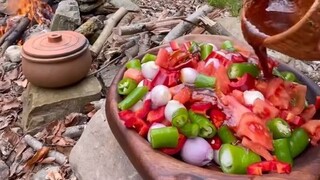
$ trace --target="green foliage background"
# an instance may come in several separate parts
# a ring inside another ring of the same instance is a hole
[[[226,8],[231,12],[232,16],[238,16],[242,5],[242,1],[240,0],[208,0],[208,3],[212,6],[219,8]]]

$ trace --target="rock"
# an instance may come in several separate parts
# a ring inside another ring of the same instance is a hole
[[[46,26],[48,25],[44,24],[37,24],[27,29],[27,30],[24,34],[24,42],[30,38],[35,35],[38,35],[44,33],[50,32],[50,28]]]
[[[0,159],[0,175],[1,179],[8,179],[9,175],[9,167],[7,166],[5,162]]]
[[[112,133],[106,120],[105,113],[105,109],[103,106],[92,118],[89,122],[81,137],[71,151],[69,158],[70,163],[72,168],[79,180],[88,180],[86,179],[95,180],[112,180],[125,179],[138,180],[142,179],[134,168],[121,148]]]
[[[123,7],[127,9],[128,10],[134,11],[138,11],[140,10],[139,6],[132,2],[133,1],[127,0],[110,0],[110,2],[109,3],[118,8]]]
[[[10,61],[14,63],[18,63],[21,62],[22,59],[21,54],[21,46],[15,45],[11,45],[13,46],[9,46],[6,50],[4,54],[5,58]]]
[[[103,82],[105,87],[107,88],[110,87],[111,84],[115,76],[118,72],[120,70],[121,66],[117,66],[113,65],[114,66],[111,66],[103,70],[99,73],[99,75]]]
[[[51,22],[51,24],[50,28],[52,31],[63,30],[75,30],[81,23],[81,19],[80,15],[79,8],[77,1],[73,0],[64,0],[66,1],[61,1],[58,6]]]
[[[91,3],[99,1],[100,0],[76,0],[80,3]]]
[[[99,0],[99,1],[91,3],[80,3],[79,7],[80,11],[80,12],[85,13],[91,12],[92,11],[104,3],[104,1],[103,0]]]
[[[59,173],[60,166],[59,168],[59,166],[55,166],[50,165],[46,166],[40,170],[30,178],[33,180],[43,180],[48,179],[45,177],[49,174],[48,173],[52,172],[53,173]]]
[[[56,89],[48,89],[37,87],[31,84],[29,84],[27,88],[23,94],[23,102],[22,123],[24,130],[35,132],[42,129],[45,124],[52,122],[50,121],[61,119],[72,112],[82,112],[84,106],[88,103],[92,101],[100,99],[100,95],[102,88],[99,81],[94,77],[89,77],[74,85],[66,88]]]
[[[239,40],[245,42],[245,40],[242,33],[241,28],[240,20],[239,17],[224,17],[220,18],[217,18],[216,22],[217,21],[219,23],[228,31],[235,37]]]
[[[4,71],[7,72],[12,70],[16,68],[18,65],[17,63],[14,63],[6,61],[7,62],[5,62],[1,65]]]

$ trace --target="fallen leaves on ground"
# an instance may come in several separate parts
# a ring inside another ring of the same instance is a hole
[[[34,165],[42,160],[46,157],[49,152],[50,148],[49,147],[45,147],[45,146],[43,147],[37,151],[33,157],[27,161],[26,165],[25,166],[26,170],[28,170],[32,169]]]

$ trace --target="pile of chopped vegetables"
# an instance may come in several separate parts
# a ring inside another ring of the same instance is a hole
[[[185,162],[197,166],[205,166],[212,165],[214,161],[225,173],[259,175],[270,172],[281,173],[290,173],[294,158],[303,152],[310,144],[317,145],[320,139],[320,121],[312,119],[319,107],[320,98],[318,96],[315,105],[309,104],[306,100],[307,87],[299,82],[295,75],[291,72],[279,72],[276,61],[270,59],[268,66],[273,69],[274,78],[268,79],[264,78],[256,58],[248,57],[248,53],[240,47],[236,47],[232,42],[227,40],[219,47],[213,44],[206,43],[188,42],[180,44],[174,41],[170,43],[170,47],[160,49],[156,55],[146,53],[141,60],[133,59],[126,64],[126,70],[122,79],[118,84],[118,93],[124,98],[118,105],[120,118],[126,127],[134,130],[149,141],[151,147],[169,155],[181,158]]]

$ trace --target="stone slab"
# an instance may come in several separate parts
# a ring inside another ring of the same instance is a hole
[[[66,88],[54,89],[47,89],[38,87],[33,85],[29,83],[28,87],[23,94],[23,102],[22,123],[25,131],[35,131],[41,129],[45,124],[49,123],[53,120],[61,119],[72,112],[82,112],[84,105],[92,101],[100,99],[102,87],[100,83],[96,77],[89,77],[72,86]]]
[[[110,87],[113,80],[115,76],[121,68],[121,66],[119,66],[113,65],[103,70],[99,73],[99,75],[105,87],[108,88]]]
[[[138,5],[134,3],[130,0],[110,0],[109,3],[113,5],[113,6],[118,8],[123,7],[127,9],[128,10],[135,11],[139,11],[140,9]]]
[[[121,148],[117,141],[113,135],[106,119],[104,107],[102,107],[91,119],[88,124],[82,135],[75,146],[73,148],[70,154],[69,159],[72,168],[75,174],[79,180],[140,180],[142,179],[129,160]]]

